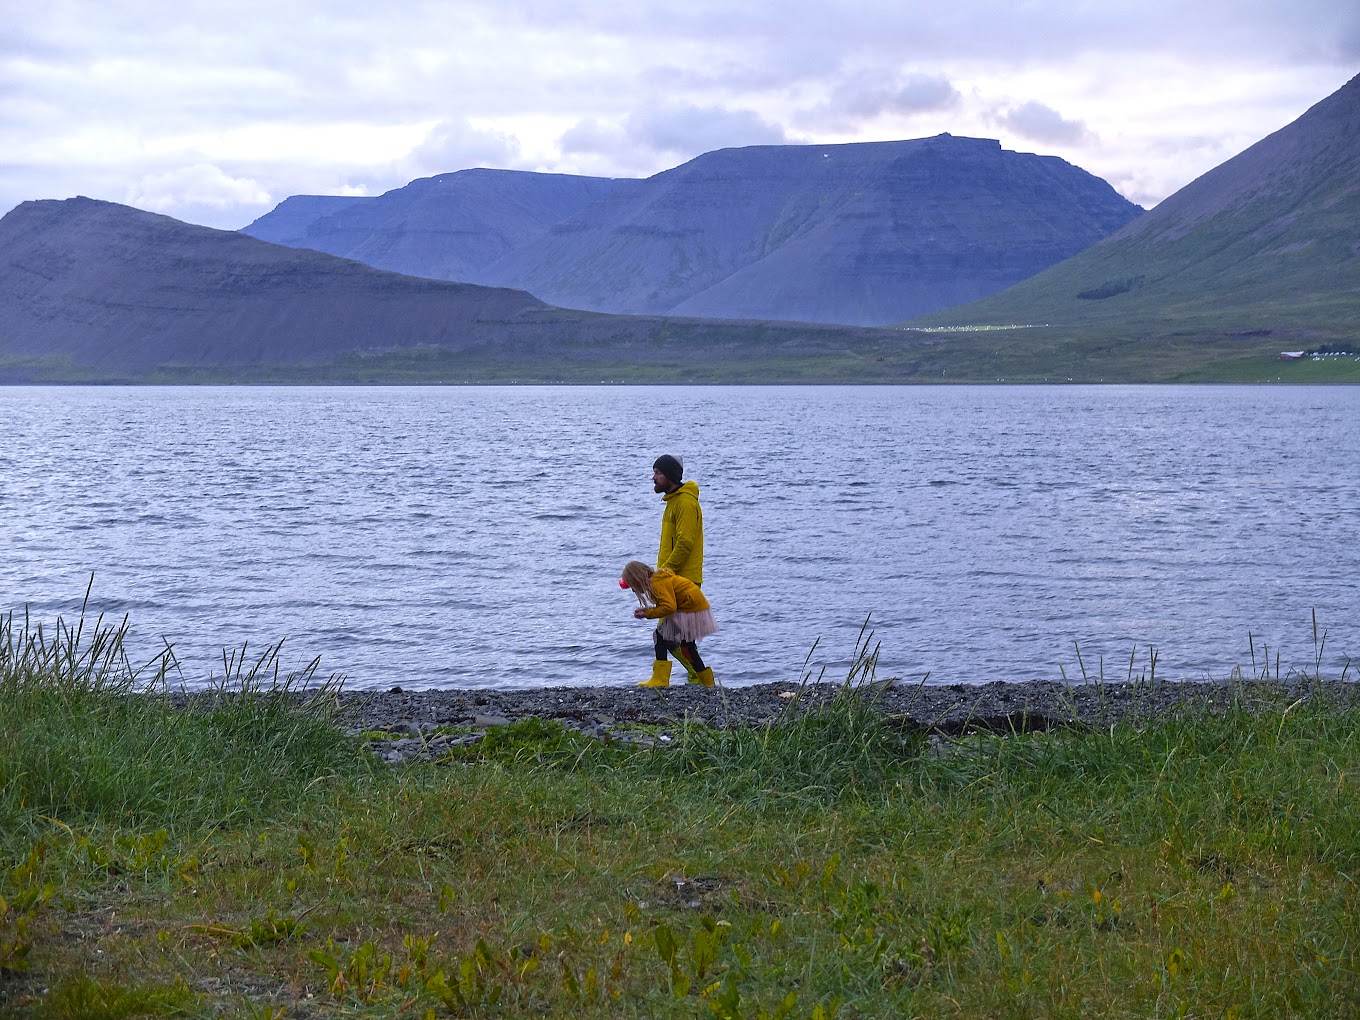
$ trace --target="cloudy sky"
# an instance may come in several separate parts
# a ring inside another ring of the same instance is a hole
[[[647,176],[719,147],[774,143],[838,143],[952,134],[1000,139],[1005,148],[1057,155],[1104,178],[1128,198],[1147,207],[1291,120],[1360,73],[1360,4],[1353,0],[723,0],[327,0],[0,0],[0,214],[24,200],[88,195],[219,227],[240,228],[290,194],[377,194],[422,176],[479,166],[614,176]]]

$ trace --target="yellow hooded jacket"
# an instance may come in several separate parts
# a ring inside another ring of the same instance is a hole
[[[702,585],[703,549],[704,545],[702,515],[699,502],[699,489],[697,483],[691,480],[685,482],[675,490],[664,495],[665,504],[657,564],[658,570],[670,570],[697,585]]]
[[[706,598],[697,586],[682,576],[677,575],[668,570],[659,570],[651,576],[650,590],[656,606],[646,608],[644,614],[646,618],[656,619],[668,616],[675,612],[698,612],[711,608]]]

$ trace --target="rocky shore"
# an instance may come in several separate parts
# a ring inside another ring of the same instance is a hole
[[[667,739],[666,728],[688,720],[714,727],[763,726],[790,712],[814,710],[842,690],[841,685],[776,683],[737,688],[677,686],[656,690],[635,687],[350,691],[339,694],[342,718],[354,733],[375,733],[374,751],[390,762],[436,757],[452,744],[474,742],[480,730],[528,718],[552,719],[600,738],[646,743]],[[1348,705],[1355,699],[1356,685],[1298,679],[1285,681],[1114,683],[998,682],[976,685],[899,685],[861,689],[860,693],[897,724],[952,737],[974,730],[1025,732],[1064,726],[1100,726],[1164,718],[1181,712],[1222,711],[1237,703],[1254,708],[1319,697]]]

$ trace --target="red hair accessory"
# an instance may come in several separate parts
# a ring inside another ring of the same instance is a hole
[[[627,581],[621,578],[619,581],[619,587],[622,589],[627,589],[630,587]]]

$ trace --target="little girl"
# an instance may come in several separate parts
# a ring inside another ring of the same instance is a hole
[[[641,605],[633,614],[636,618],[660,619],[654,635],[655,659],[651,678],[637,685],[647,687],[668,687],[672,665],[666,653],[673,652],[686,668],[689,682],[709,687],[715,685],[712,669],[704,665],[697,648],[697,641],[716,631],[718,627],[708,602],[697,585],[687,579],[668,570],[655,570],[641,561],[630,561],[623,569],[620,586],[632,590]]]

